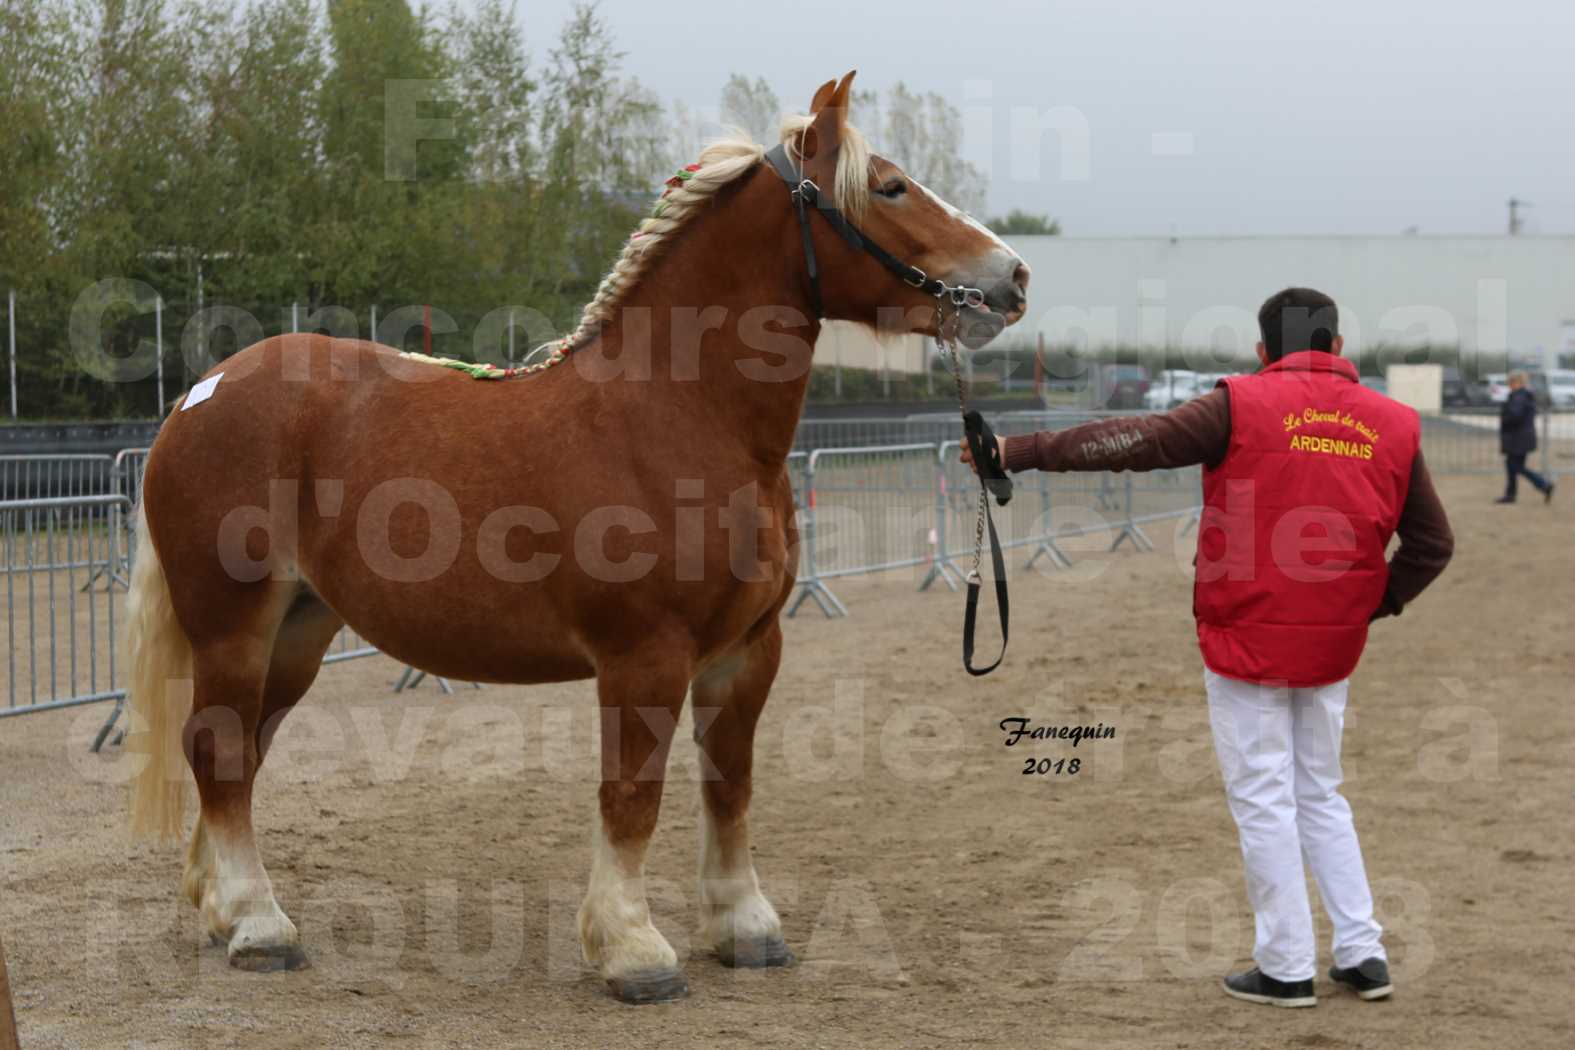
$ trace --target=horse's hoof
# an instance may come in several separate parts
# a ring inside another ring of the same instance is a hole
[[[614,996],[626,1004],[641,1005],[676,1001],[689,995],[689,984],[682,972],[676,970],[669,972],[651,971],[633,974],[619,978],[608,978],[609,989]]]
[[[263,972],[286,971],[308,968],[310,963],[300,944],[279,945],[259,945],[243,947],[230,953],[228,959],[232,967],[251,972]]]
[[[795,964],[796,958],[780,936],[773,935],[768,937],[730,941],[718,947],[718,957],[722,964],[730,968],[759,968],[788,967]]]

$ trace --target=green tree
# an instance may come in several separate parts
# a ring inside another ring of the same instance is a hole
[[[778,98],[764,78],[758,77],[752,82],[742,75],[733,73],[721,91],[720,108],[722,122],[738,127],[750,135],[755,142],[769,144],[776,143],[782,111]]]
[[[320,12],[310,0],[265,0],[214,30],[207,49],[212,58],[204,73],[202,140],[191,187],[193,222],[177,248],[189,257],[188,271],[201,264],[208,278],[210,297],[282,304],[299,299],[309,306],[324,299],[334,275],[326,268],[322,230],[329,185],[320,162],[326,137],[318,101],[330,68]]]
[[[1013,208],[1004,216],[988,220],[986,224],[990,229],[999,235],[1059,235],[1062,231],[1059,222],[1047,215],[1031,213],[1021,209]]]
[[[448,80],[452,65],[442,49],[443,35],[401,0],[331,0],[327,9],[332,62],[320,96],[324,174],[329,190],[320,222],[322,291],[327,303],[441,302],[465,268],[466,247],[455,235],[468,158],[467,127]]]
[[[540,69],[533,66],[511,0],[456,1],[440,18],[403,0],[0,0],[0,271],[0,294],[17,289],[22,408],[30,415],[153,415],[153,382],[104,382],[85,371],[65,337],[73,304],[105,277],[140,281],[137,301],[109,303],[100,341],[111,356],[124,356],[153,333],[152,301],[163,298],[168,397],[181,389],[178,351],[185,333],[218,356],[289,326],[289,306],[345,308],[364,322],[368,311],[431,302],[459,320],[462,333],[436,345],[439,352],[467,354],[482,316],[502,305],[534,306],[565,328],[573,321],[678,156],[694,158],[674,137],[667,111],[647,88],[623,74],[612,31],[592,6],[575,9]],[[200,300],[207,307],[239,306],[260,324],[237,334],[188,326]]]
[[[868,123],[857,125],[872,138],[880,152],[933,192],[967,212],[983,206],[988,182],[980,171],[961,156],[962,142],[961,114],[954,105],[934,92],[921,95],[911,92],[900,80],[889,93],[882,113],[878,96],[874,92],[855,101],[854,111],[858,119]]]
[[[609,28],[592,5],[579,5],[561,32],[543,80],[538,133],[546,161],[540,173],[539,212],[552,221],[538,223],[531,287],[545,292],[565,326],[571,322],[578,306],[593,292],[603,272],[620,251],[638,217],[654,197],[663,150],[656,145],[667,140],[663,109],[637,82],[618,79],[621,57]]]
[[[537,85],[531,74],[529,56],[517,22],[515,5],[498,0],[480,0],[471,14],[456,6],[447,35],[459,107],[458,116],[468,127],[463,140],[472,144],[469,173],[472,180],[482,182],[505,182],[529,176],[535,153],[531,123],[531,106]]]
[[[42,313],[62,278],[59,252],[68,242],[71,224],[61,213],[62,189],[71,172],[69,153],[73,130],[65,103],[75,82],[76,41],[65,12],[58,4],[38,4],[28,0],[5,0],[0,5],[0,98],[6,99],[0,125],[0,152],[7,160],[0,168],[0,297],[15,291],[20,307],[18,342],[29,350],[17,362],[24,412],[45,399],[45,388],[60,377],[53,361],[60,347],[42,344]]]

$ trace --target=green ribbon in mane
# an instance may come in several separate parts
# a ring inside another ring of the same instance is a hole
[[[499,380],[523,373],[524,369],[512,368],[506,369],[487,363],[469,362],[451,358],[433,356],[415,352],[401,352],[400,356],[407,359],[464,372],[474,379],[483,380]]]

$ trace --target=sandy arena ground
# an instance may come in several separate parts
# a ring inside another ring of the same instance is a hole
[[[913,593],[911,573],[836,584],[853,617],[828,622],[810,607],[787,627],[788,653],[760,738],[754,818],[757,864],[802,964],[789,972],[732,973],[693,944],[699,773],[691,746],[679,745],[648,872],[656,922],[686,960],[694,995],[682,1003],[635,1009],[615,1003],[578,959],[573,920],[587,870],[595,792],[590,685],[387,694],[396,668],[383,657],[330,667],[285,729],[260,781],[257,823],[280,901],[301,927],[313,968],[268,976],[231,971],[177,894],[182,849],[127,840],[118,755],[91,761],[85,748],[104,707],[0,721],[0,918],[24,1047],[859,1047],[940,1046],[1138,1048],[1566,1048],[1575,1044],[1572,781],[1575,572],[1570,505],[1493,507],[1497,477],[1443,481],[1459,539],[1455,565],[1405,617],[1379,625],[1355,683],[1346,740],[1348,784],[1400,987],[1392,1002],[1364,1004],[1319,978],[1319,1009],[1281,1012],[1224,998],[1217,978],[1247,960],[1252,938],[1236,841],[1210,746],[1184,566],[1168,525],[1151,529],[1157,553],[1091,554],[1101,539],[1069,541],[1077,569],[1015,577],[1013,648],[1001,673],[973,682],[957,667],[961,596]],[[1014,715],[1049,724],[1113,724],[1115,739],[1006,748],[996,723]],[[1023,775],[1027,758],[1076,759],[1077,774]]]

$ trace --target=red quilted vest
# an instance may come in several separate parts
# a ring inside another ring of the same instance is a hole
[[[1203,473],[1205,507],[1199,535],[1194,610],[1204,663],[1216,673],[1237,679],[1306,687],[1338,682],[1353,672],[1365,645],[1370,615],[1379,607],[1389,578],[1385,551],[1401,514],[1421,433],[1416,411],[1358,384],[1355,366],[1321,350],[1289,354],[1254,375],[1229,377],[1231,438],[1224,461]]]

